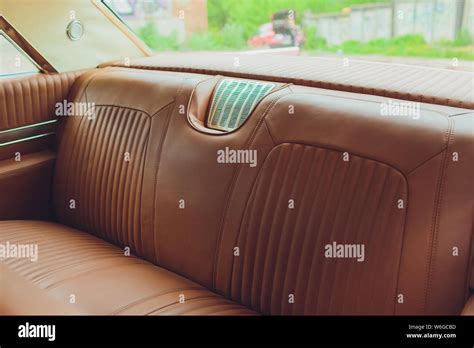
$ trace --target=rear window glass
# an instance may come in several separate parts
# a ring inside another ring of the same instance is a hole
[[[419,65],[460,70],[472,70],[474,58],[474,1],[452,0],[396,0],[383,2],[366,0],[149,0],[102,0],[118,16],[155,52],[180,51],[231,51],[268,50],[280,54],[326,57],[351,57],[357,59]]]
[[[34,73],[39,71],[37,67],[33,64],[29,57],[28,57],[6,36],[7,35],[0,30],[0,76],[12,75],[30,73]]]

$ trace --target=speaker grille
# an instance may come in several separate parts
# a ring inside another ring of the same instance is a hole
[[[208,127],[223,130],[230,131],[239,127],[246,119],[260,100],[274,88],[275,84],[252,81],[229,79],[223,79],[216,88],[211,103],[208,120]]]

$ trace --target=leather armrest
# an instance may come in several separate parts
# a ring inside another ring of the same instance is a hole
[[[469,299],[467,301],[465,305],[461,314],[462,315],[474,315],[474,295],[471,295]]]

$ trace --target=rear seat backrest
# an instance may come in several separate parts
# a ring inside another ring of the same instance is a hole
[[[472,215],[473,184],[468,181],[473,168],[472,114],[448,117],[432,106],[422,104],[420,119],[381,116],[380,109],[381,98],[334,92],[321,95],[309,88],[293,87],[295,94],[281,97],[265,118],[266,133],[258,133],[274,143],[272,150],[259,149],[258,172],[242,165],[228,209],[216,274],[219,292],[260,312],[271,314],[457,314],[461,311],[465,298]],[[325,258],[325,247],[335,242],[365,245],[365,261],[360,263],[353,259]],[[240,247],[240,257],[233,256],[231,249]],[[453,161],[453,153],[458,153],[464,160]],[[290,106],[294,106],[294,116],[288,112]],[[290,199],[294,202],[294,210],[289,207]]]
[[[170,121],[162,148],[162,155],[155,183],[155,209],[154,213],[156,256],[157,263],[173,271],[188,277],[210,288],[214,288],[216,254],[223,233],[222,226],[225,209],[233,189],[233,177],[237,174],[238,164],[217,162],[217,152],[226,148],[233,149],[245,148],[250,141],[256,137],[256,131],[261,129],[262,121],[274,98],[285,91],[281,90],[270,94],[264,101],[257,106],[253,115],[247,119],[245,126],[233,133],[211,134],[197,130],[191,126],[186,115],[175,113]],[[195,84],[190,83],[183,91],[181,99],[177,101],[177,105],[187,105]],[[265,138],[260,146],[269,146]]]
[[[147,148],[150,136],[158,140],[165,130],[163,120],[166,119],[174,106],[174,100],[182,82],[182,77],[168,75],[155,79],[156,74],[147,74],[142,72],[118,71],[105,71],[88,73],[80,78],[74,92],[70,99],[76,103],[95,103],[95,117],[67,117],[63,122],[55,176],[55,213],[58,220],[63,223],[89,232],[123,247],[129,247],[133,253],[153,261],[152,227],[151,217],[144,216],[143,206],[153,198],[144,191],[144,181],[147,165],[155,166],[157,158],[147,158]]]
[[[62,223],[87,231],[122,247],[129,247],[134,254],[212,288],[214,264],[220,233],[221,219],[232,176],[237,165],[222,165],[216,162],[216,149],[225,145],[235,148],[244,147],[253,130],[262,121],[255,117],[248,121],[247,130],[236,135],[222,134],[222,138],[210,138],[208,134],[198,132],[189,124],[185,113],[180,111],[182,106],[187,106],[192,93],[197,84],[209,80],[208,76],[122,69],[105,69],[100,72],[87,75],[80,80],[71,99],[76,102],[95,103],[96,118],[91,120],[86,117],[70,117],[63,123],[56,171],[55,192],[55,210],[57,218]],[[127,152],[131,161],[124,161]],[[180,204],[184,204],[186,208],[180,210]],[[258,110],[264,110],[266,102]],[[71,210],[71,199],[74,206]]]
[[[389,314],[393,312],[399,260],[402,240],[405,211],[396,207],[398,199],[407,200],[407,187],[405,179],[399,171],[387,165],[360,156],[350,155],[350,160],[345,163],[343,152],[315,146],[296,143],[282,143],[275,146],[267,156],[254,186],[235,240],[235,246],[239,246],[241,255],[234,258],[228,294],[250,307],[267,314],[343,314],[370,313]],[[334,243],[355,245],[358,254],[349,259],[325,259],[325,245],[332,247]]]
[[[59,221],[95,234],[122,247],[129,246],[135,254],[200,283],[257,311],[274,314],[456,314],[461,310],[465,295],[472,213],[472,193],[468,174],[472,168],[472,135],[468,129],[473,115],[443,117],[454,109],[423,105],[420,120],[380,116],[382,98],[302,87],[285,88],[267,95],[238,131],[221,134],[211,134],[193,127],[181,109],[187,106],[198,85],[210,76],[120,69],[106,69],[98,73],[81,78],[74,101],[96,102],[97,119],[93,122],[80,117],[65,119],[56,171],[55,208]],[[365,260],[325,258],[325,246],[334,242],[365,245]],[[257,166],[217,163],[217,151],[227,148],[257,150]],[[458,152],[461,160],[455,163],[449,160],[451,152]],[[459,247],[459,256],[452,257],[452,247]],[[123,161],[126,151],[130,156],[130,162]],[[70,209],[71,199],[75,199],[75,209]],[[288,112],[290,105],[295,109],[294,115]]]

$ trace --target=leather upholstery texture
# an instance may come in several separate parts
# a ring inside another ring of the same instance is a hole
[[[55,107],[56,103],[61,102],[67,98],[72,85],[81,72],[73,72],[61,74],[34,74],[21,77],[11,77],[5,78],[0,81],[0,131],[25,126],[50,120],[55,118]]]
[[[389,314],[393,312],[396,289],[398,265],[396,261],[400,258],[405,209],[394,209],[394,204],[398,199],[407,200],[407,186],[403,175],[387,165],[355,156],[348,162],[341,161],[341,152],[310,146],[292,143],[285,143],[274,147],[267,157],[252,191],[235,244],[241,246],[243,255],[235,260],[233,265],[230,291],[233,298],[238,298],[245,304],[267,314],[316,313],[320,314],[375,313]],[[324,245],[334,242],[366,243],[365,259],[360,262],[344,259],[332,261],[325,260]],[[292,293],[296,299],[295,304],[289,303],[288,297]],[[351,296],[356,291],[360,296]],[[289,202],[294,202],[294,208]]]
[[[229,132],[208,131],[203,123],[195,124],[209,101],[209,82],[215,83],[215,76],[199,74],[110,67],[80,75],[70,94],[70,101],[95,103],[94,117],[64,117],[59,124],[58,150],[53,182],[54,222],[26,221],[0,221],[0,243],[37,243],[39,260],[7,259],[2,261],[14,275],[38,287],[38,302],[42,296],[69,307],[71,294],[77,300],[73,310],[88,314],[216,314],[325,315],[460,314],[468,297],[474,189],[472,183],[474,144],[472,110],[421,103],[416,117],[381,114],[381,106],[392,100],[392,95],[385,97],[294,85],[279,85],[260,101],[240,128]],[[218,161],[218,153],[224,150],[244,150],[256,157],[254,162]],[[329,252],[339,245],[349,246],[352,254]]]
[[[56,155],[55,151],[56,109],[57,104],[66,102],[72,86],[76,79],[82,72],[73,72],[62,74],[35,74],[20,76],[4,77],[0,79],[0,219],[50,219],[52,214],[52,203],[51,199],[52,183],[52,177]]]
[[[466,71],[456,71],[398,64],[366,61],[349,58],[338,59],[319,57],[291,57],[272,55],[263,55],[264,59],[257,59],[255,55],[233,53],[233,54],[183,53],[175,54],[156,55],[152,57],[140,58],[127,62],[127,66],[132,68],[167,71],[199,73],[213,75],[218,74],[243,78],[282,82],[341,91],[346,91],[413,101],[468,108],[474,108],[474,88],[472,84],[473,73]],[[114,66],[125,67],[124,60],[120,61],[104,63],[101,67]]]
[[[6,259],[6,265],[13,274],[27,280],[37,288],[38,294],[35,302],[39,304],[44,301],[53,302],[53,309],[41,308],[34,314],[51,314],[57,306],[68,309],[74,314],[124,314],[133,315],[170,314],[209,314],[216,315],[220,314],[235,315],[255,313],[215,294],[193,282],[135,257],[126,255],[124,251],[86,233],[61,225],[47,222],[31,221],[2,221],[0,225],[3,240],[18,244],[25,243],[38,245],[39,255],[37,262],[32,262],[28,259]],[[22,298],[22,293],[12,292],[9,301],[3,302],[7,314],[16,314],[15,307],[20,307],[17,302]],[[1,279],[2,287],[9,283],[12,277],[8,273]]]
[[[12,159],[0,161],[0,189],[2,194],[0,196],[0,220],[19,219],[47,219],[51,218],[51,201],[52,177],[54,170],[54,163],[57,155],[51,151],[42,151],[22,156],[21,161],[15,161],[14,157]]]
[[[462,315],[474,315],[474,297],[472,296],[471,296],[466,303],[466,304],[462,312]]]

